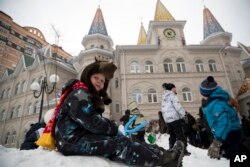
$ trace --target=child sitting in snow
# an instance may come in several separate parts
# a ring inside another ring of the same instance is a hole
[[[55,110],[54,115],[48,125],[50,127],[45,129],[45,133],[51,131],[55,139],[55,143],[58,151],[65,155],[75,155],[102,156],[110,159],[114,161],[123,162],[129,165],[143,166],[147,165],[154,166],[181,166],[183,155],[183,151],[184,147],[182,142],[178,141],[172,150],[166,150],[155,145],[148,145],[145,143],[132,142],[125,136],[118,132],[118,127],[116,123],[106,118],[101,115],[103,111],[102,108],[104,98],[100,92],[105,92],[116,68],[116,66],[112,63],[97,60],[97,61],[87,66],[82,72],[80,80],[71,80],[66,83],[62,90],[62,96],[58,105]]]

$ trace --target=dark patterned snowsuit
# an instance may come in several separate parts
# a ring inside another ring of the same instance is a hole
[[[72,91],[66,98],[63,103],[59,112],[56,118],[55,132],[55,136],[56,144],[58,151],[65,155],[91,155],[102,156],[110,159],[116,161],[121,161],[129,165],[136,165],[140,166],[147,165],[153,166],[159,163],[163,155],[167,151],[162,148],[155,145],[149,145],[145,143],[132,142],[125,136],[118,134],[118,126],[112,121],[104,117],[94,109],[91,94],[85,89],[78,89]]]

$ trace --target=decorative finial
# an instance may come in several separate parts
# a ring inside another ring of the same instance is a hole
[[[142,26],[143,24],[143,17],[140,17],[141,23]]]
[[[206,9],[205,0],[203,0],[204,9],[205,7]]]
[[[98,8],[100,8],[100,4],[101,0],[98,0]]]

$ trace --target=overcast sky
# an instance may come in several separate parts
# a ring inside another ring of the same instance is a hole
[[[21,26],[28,26],[35,27],[41,30],[48,43],[55,43],[55,34],[51,25],[55,27],[61,35],[59,45],[63,47],[65,50],[73,55],[77,55],[80,51],[84,49],[81,43],[83,37],[88,33],[97,8],[99,4],[102,11],[109,36],[113,39],[114,45],[133,45],[137,43],[141,21],[143,23],[147,32],[149,21],[154,19],[155,8],[157,0],[0,0],[0,10],[12,17],[14,21]],[[187,21],[184,30],[187,44],[199,44],[203,39],[203,15],[204,3],[213,14],[225,31],[232,33],[232,45],[237,46],[238,41],[250,47],[250,0],[160,0],[170,12],[176,20],[183,20]]]

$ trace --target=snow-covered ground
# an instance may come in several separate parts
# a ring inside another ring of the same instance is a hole
[[[0,167],[127,167],[126,165],[113,162],[107,159],[101,157],[85,156],[63,156],[58,152],[54,151],[50,151],[40,148],[33,150],[24,150],[20,151],[19,149],[11,148],[7,148],[0,145]],[[205,150],[188,145],[188,150],[192,154],[189,156],[185,156],[183,160],[183,167],[229,167],[229,161],[223,158],[220,160],[210,159],[207,155],[207,150]],[[163,134],[165,135],[161,135],[157,141],[157,144],[167,149],[168,147],[168,134]]]

